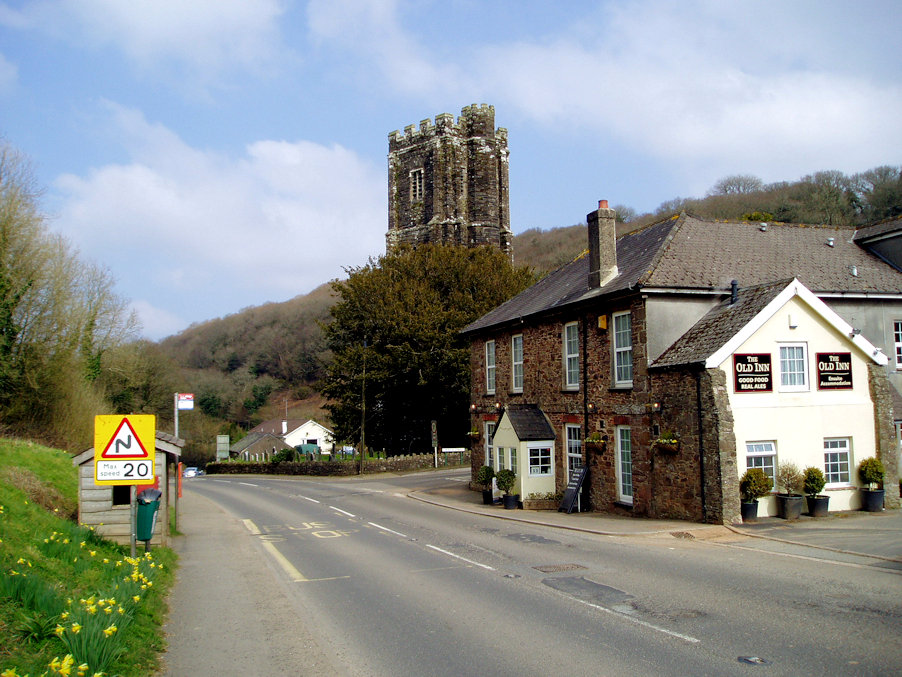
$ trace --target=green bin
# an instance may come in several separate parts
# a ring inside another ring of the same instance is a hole
[[[160,499],[162,492],[157,489],[146,489],[139,494],[137,498],[137,513],[136,540],[149,542],[153,536]]]

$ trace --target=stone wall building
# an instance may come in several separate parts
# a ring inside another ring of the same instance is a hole
[[[387,252],[403,245],[434,243],[468,246],[491,245],[512,256],[512,234],[510,228],[507,129],[494,127],[494,109],[491,105],[474,105],[463,108],[456,124],[451,114],[438,114],[434,124],[428,119],[422,121],[418,128],[407,126],[403,134],[396,130],[389,135],[388,172],[389,194],[389,226],[386,238]]]
[[[902,272],[855,241],[855,229],[832,226],[715,221],[679,214],[617,238],[614,212],[604,200],[588,217],[589,251],[462,330],[471,344],[472,471],[484,464],[515,468],[521,499],[564,489],[574,469],[589,466],[586,497],[593,510],[652,517],[728,523],[739,519],[739,478],[748,467],[759,467],[772,476],[782,462],[819,466],[827,477],[832,510],[855,509],[861,503],[857,464],[868,455],[881,458],[886,468],[886,507],[899,506],[898,449],[894,436],[891,373],[896,371],[893,327],[902,320]],[[547,439],[517,439],[495,433],[510,417],[508,411],[539,413],[548,420]],[[770,515],[775,500],[762,502]]]

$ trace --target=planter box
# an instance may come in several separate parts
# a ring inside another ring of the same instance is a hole
[[[506,494],[502,496],[502,504],[505,509],[517,509],[519,501],[519,495],[510,494]]]
[[[559,503],[556,499],[527,499],[523,501],[523,509],[534,510],[557,510]]]
[[[742,521],[745,523],[757,522],[758,505],[758,501],[756,500],[752,502],[740,502]]]
[[[862,499],[862,509],[871,512],[878,512],[883,510],[884,504],[884,489],[874,490],[869,490],[861,489]]]

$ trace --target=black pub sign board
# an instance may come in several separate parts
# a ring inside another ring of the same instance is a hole
[[[773,388],[772,381],[771,353],[761,354],[733,354],[734,376],[734,391],[738,393],[755,392],[771,392]]]
[[[818,390],[829,390],[834,389],[841,390],[853,388],[851,362],[851,353],[817,353]]]

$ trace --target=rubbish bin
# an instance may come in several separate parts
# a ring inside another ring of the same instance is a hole
[[[159,500],[162,494],[159,489],[151,488],[143,491],[137,496],[137,513],[136,540],[145,541],[146,549],[149,545],[149,542],[153,536],[159,504]]]

